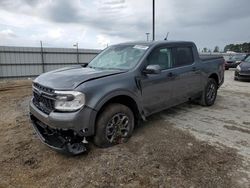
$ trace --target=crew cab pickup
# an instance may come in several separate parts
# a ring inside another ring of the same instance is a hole
[[[79,154],[85,152],[87,147],[87,143],[91,140],[99,147],[107,147],[127,141],[132,134],[134,127],[140,122],[152,114],[185,102],[191,100],[195,100],[204,106],[210,106],[214,104],[217,94],[217,89],[223,84],[224,78],[224,61],[223,57],[208,56],[209,57],[200,57],[194,42],[186,42],[155,41],[151,42],[133,42],[114,45],[107,48],[98,55],[88,64],[64,68],[45,73],[36,78],[33,82],[33,97],[30,103],[30,117],[34,128],[42,142],[59,151],[74,154]]]

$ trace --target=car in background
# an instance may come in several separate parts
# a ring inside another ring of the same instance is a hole
[[[240,63],[237,67],[235,71],[235,74],[234,79],[237,80],[246,80],[250,81],[250,54],[248,54],[247,58],[245,58],[243,62]]]
[[[225,70],[228,70],[230,68],[236,68],[241,62],[242,61],[243,61],[246,56],[246,54],[237,54],[230,57],[230,58],[226,60],[225,66]]]
[[[242,61],[240,63],[245,61],[250,55],[250,53],[246,54],[246,55]]]

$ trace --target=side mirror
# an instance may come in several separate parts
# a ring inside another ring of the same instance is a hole
[[[148,65],[144,71],[143,72],[143,73],[148,74],[159,74],[161,71],[161,67],[158,65]]]
[[[83,67],[87,67],[88,63],[82,63],[81,66]]]

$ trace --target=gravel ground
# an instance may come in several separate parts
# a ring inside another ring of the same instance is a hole
[[[0,119],[0,187],[226,187],[250,187],[250,120],[249,111],[250,83],[233,81],[233,71],[226,71],[225,83],[219,91],[217,100],[214,106],[207,108],[192,104],[186,103],[154,115],[136,129],[133,136],[128,143],[105,149],[98,148],[90,144],[91,151],[86,155],[71,157],[54,152],[40,142],[31,127],[28,116],[28,104],[31,94],[31,81],[9,81],[0,83],[0,102],[1,106]]]

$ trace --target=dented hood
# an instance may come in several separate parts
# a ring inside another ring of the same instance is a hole
[[[101,69],[85,68],[81,66],[77,66],[75,67],[68,67],[56,70],[42,74],[35,79],[34,82],[46,87],[53,89],[62,90],[71,90],[75,88],[81,84],[88,81],[96,79],[113,75],[118,74],[125,72],[126,71],[118,70],[105,70]]]

